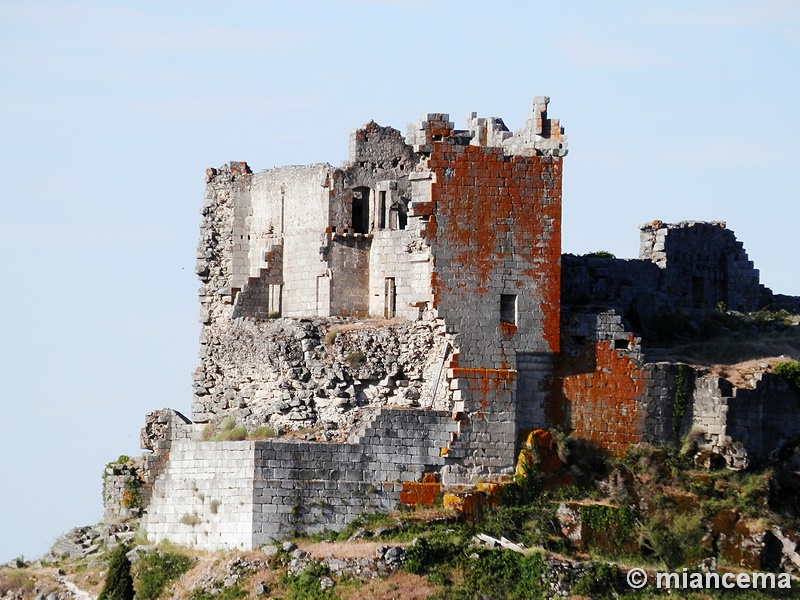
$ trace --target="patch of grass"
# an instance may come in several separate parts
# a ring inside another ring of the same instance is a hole
[[[328,567],[316,562],[311,562],[304,570],[297,574],[284,574],[280,581],[283,588],[287,591],[286,600],[331,600],[335,598],[333,587],[323,590],[320,583],[321,578],[329,576],[330,572]]]
[[[0,573],[0,596],[4,596],[8,591],[17,591],[30,592],[33,590],[35,583],[29,572],[22,568],[16,568]]]
[[[507,550],[486,550],[478,553],[477,557],[463,564],[463,580],[446,591],[444,598],[502,598],[512,600],[526,600],[532,598],[544,598],[546,592],[544,577],[546,570],[542,555],[538,553],[522,554]]]
[[[277,433],[272,427],[262,426],[248,433],[247,439],[254,440],[264,440],[276,437]]]
[[[135,587],[137,600],[154,600],[159,598],[168,585],[179,578],[189,569],[194,562],[192,558],[182,553],[172,552],[155,551],[146,553],[139,558],[136,565],[136,578]]]
[[[216,499],[212,499],[210,503],[210,510],[212,514],[218,514],[219,506],[221,505],[221,501]]]
[[[219,432],[207,439],[210,441],[218,442],[223,441],[241,441],[247,439],[248,433],[245,427],[237,427],[235,420],[229,416],[223,419],[220,424]]]

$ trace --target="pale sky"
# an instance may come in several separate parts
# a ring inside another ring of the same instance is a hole
[[[62,531],[101,519],[101,476],[104,464],[122,454],[138,454],[138,434],[146,412],[168,406],[189,414],[199,330],[194,259],[205,168],[244,159],[254,171],[282,165],[346,160],[349,132],[371,120],[402,130],[424,112],[447,112],[460,128],[469,112],[502,117],[512,130],[522,126],[534,95],[551,96],[549,115],[562,120],[571,148],[565,160],[563,250],[575,253],[606,249],[621,257],[637,256],[639,224],[653,220],[724,220],[744,244],[767,286],[778,292],[800,295],[800,266],[795,231],[800,221],[800,3],[793,0],[591,2],[368,0],[284,1],[74,1],[0,0],[0,154],[5,176],[0,194],[1,310],[6,319],[0,349],[3,413],[0,452],[0,561],[42,555]]]

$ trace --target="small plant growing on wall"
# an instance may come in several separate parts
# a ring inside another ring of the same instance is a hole
[[[180,520],[181,523],[188,526],[193,527],[200,523],[200,518],[196,514],[192,513],[185,513]]]
[[[789,361],[776,364],[773,369],[774,372],[784,378],[787,382],[796,392],[800,393],[800,361]]]
[[[143,507],[142,482],[136,478],[131,478],[125,482],[125,490],[124,490],[121,502],[122,506],[129,509],[137,509]]]
[[[247,430],[243,427],[236,427],[236,424],[233,418],[229,417],[225,417],[220,424],[220,430],[217,434],[210,438],[210,441],[240,441],[247,438]]]
[[[350,368],[354,369],[359,367],[366,362],[366,355],[361,351],[357,350],[349,353],[346,358],[346,361]]]
[[[681,425],[689,405],[691,398],[694,385],[693,377],[694,373],[693,369],[689,365],[682,363],[678,363],[675,381],[675,393],[673,405],[672,420],[672,429],[676,440],[679,439]]]

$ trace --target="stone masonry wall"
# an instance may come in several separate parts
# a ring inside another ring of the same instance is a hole
[[[757,373],[750,388],[735,388],[727,380],[717,377],[703,377],[698,379],[691,408],[692,424],[705,434],[704,447],[723,455],[730,460],[741,456],[731,456],[731,445],[740,444],[746,451],[748,459],[763,461],[773,451],[800,435],[800,396],[788,386],[783,378],[770,373]]]
[[[642,441],[642,409],[640,402],[646,391],[648,375],[643,366],[640,342],[623,324],[621,318],[612,311],[597,313],[565,312],[562,318],[562,331],[564,342],[557,372],[560,389],[552,400],[549,415],[553,424],[568,427],[577,436],[613,453],[620,453],[630,445]]]
[[[561,182],[561,160],[566,151],[561,125],[546,118],[546,98],[535,99],[534,110],[525,131],[479,138],[478,131],[457,132],[445,114],[430,114],[409,130],[408,138],[419,152],[428,153],[429,179],[416,178],[411,215],[423,218],[423,237],[429,243],[433,260],[431,282],[433,307],[456,339],[457,348],[447,374],[456,393],[456,411],[464,416],[448,457],[452,481],[513,472],[517,439],[520,428],[534,425],[519,419],[533,417],[544,400],[546,379],[550,373],[549,357],[559,349]],[[473,118],[471,126],[483,126]]]
[[[438,470],[445,461],[439,455],[449,439],[452,422],[448,413],[419,410],[385,409],[380,411],[355,444],[331,444],[283,440],[228,442],[172,441],[169,463],[156,480],[152,499],[143,518],[143,525],[150,540],[157,543],[165,540],[207,549],[230,548],[249,548],[298,533],[310,534],[341,527],[363,513],[392,509],[397,506],[404,483],[420,481],[424,474]]]

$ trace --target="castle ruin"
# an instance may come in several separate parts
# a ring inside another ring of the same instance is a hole
[[[524,128],[511,133],[500,118],[468,117],[465,130],[457,130],[447,114],[429,114],[402,133],[372,122],[352,134],[349,160],[339,168],[326,164],[284,167],[253,173],[245,162],[235,162],[207,171],[198,258],[201,340],[191,419],[169,410],[150,414],[141,440],[147,453],[136,468],[106,478],[108,518],[128,516],[120,502],[121,479],[136,478],[144,483],[144,526],[150,538],[210,548],[250,548],[298,532],[311,533],[341,526],[363,513],[423,502],[444,488],[468,489],[479,480],[501,480],[513,474],[521,436],[534,428],[561,427],[612,453],[637,443],[672,443],[694,426],[702,429],[706,446],[732,462],[762,457],[800,429],[796,395],[778,378],[765,372],[749,390],[735,390],[723,379],[685,373],[681,365],[646,361],[640,337],[675,309],[725,307],[744,312],[795,300],[764,289],[742,246],[722,223],[652,223],[642,227],[640,259],[561,256],[561,180],[567,141],[559,122],[547,116],[548,97],[536,97]],[[226,419],[251,431],[267,427],[284,436],[264,440],[204,441],[204,434]]]

